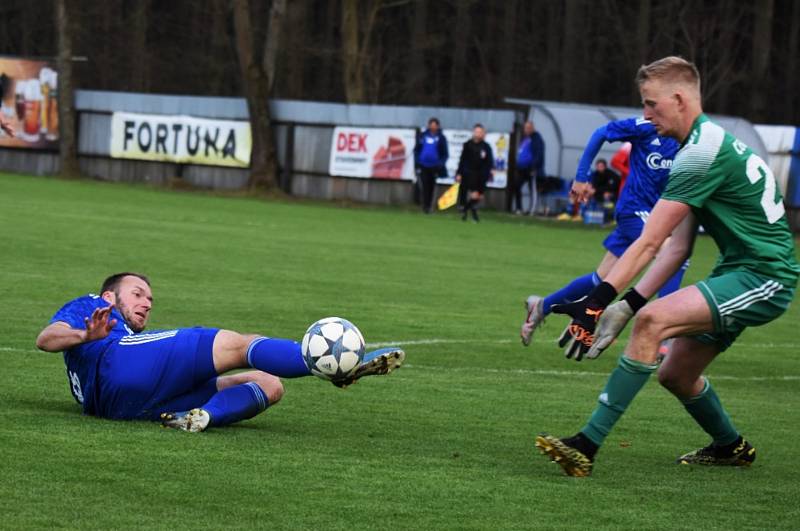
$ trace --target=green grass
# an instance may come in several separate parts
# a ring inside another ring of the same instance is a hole
[[[610,436],[590,479],[570,479],[533,450],[533,435],[539,431],[570,435],[586,420],[620,349],[581,364],[565,360],[554,342],[566,320],[551,316],[531,348],[523,349],[516,340],[524,295],[547,292],[597,265],[605,232],[487,213],[480,225],[462,223],[452,214],[422,216],[415,211],[220,197],[131,186],[0,175],[0,360],[0,496],[2,529],[42,528],[497,529],[746,529],[798,528],[797,473],[800,362],[796,329],[800,314],[797,304],[775,323],[748,331],[708,371],[736,424],[758,448],[759,458],[750,470],[686,468],[673,465],[675,456],[708,442],[675,399],[651,380]],[[371,378],[343,392],[315,378],[286,381],[285,399],[265,414],[236,426],[196,435],[167,431],[145,422],[116,422],[81,416],[69,394],[61,355],[36,352],[33,339],[62,302],[95,289],[107,274],[122,270],[142,271],[152,276],[155,301],[151,328],[206,325],[299,339],[308,324],[326,315],[344,315],[359,325],[369,343],[405,342],[407,365],[388,378]],[[700,237],[687,279],[694,282],[708,272],[716,256],[713,241]]]

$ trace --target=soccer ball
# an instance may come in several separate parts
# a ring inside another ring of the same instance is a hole
[[[335,380],[347,377],[353,374],[363,359],[365,351],[365,344],[362,334],[350,321],[337,317],[328,317],[313,323],[308,329],[302,340],[302,355],[307,366],[314,375],[327,380]]]

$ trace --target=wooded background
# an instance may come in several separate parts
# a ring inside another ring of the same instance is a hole
[[[632,79],[640,64],[675,53],[696,62],[703,78],[705,110],[744,117],[756,123],[799,124],[800,116],[800,0],[658,0],[512,0],[498,1],[456,0],[50,0],[4,0],[0,5],[0,54],[55,57],[66,41],[71,54],[87,60],[73,63],[72,84],[78,88],[164,93],[247,97],[252,114],[264,114],[266,97],[344,102],[462,106],[502,106],[505,96],[602,104],[638,105],[639,97]],[[273,143],[254,139],[254,147]],[[67,19],[58,19],[60,5]]]

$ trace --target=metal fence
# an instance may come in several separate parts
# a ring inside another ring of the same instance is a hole
[[[424,128],[430,116],[437,116],[444,126],[453,129],[471,129],[476,122],[482,122],[489,131],[511,132],[514,128],[515,115],[514,111],[474,109],[375,105],[354,105],[286,100],[272,100],[271,111],[274,124],[278,162],[282,172],[281,183],[293,195],[323,199],[343,199],[388,204],[409,203],[412,197],[412,184],[407,181],[394,181],[332,177],[328,173],[332,133],[336,126],[392,127]],[[77,114],[77,145],[81,170],[87,175],[105,180],[165,184],[176,178],[197,187],[220,189],[240,189],[247,185],[248,171],[244,169],[110,158],[111,115],[115,112],[131,112],[151,114],[182,115],[231,120],[248,120],[246,101],[241,98],[182,96],[84,90],[77,90],[75,97],[75,107]],[[58,156],[51,152],[4,149],[0,152],[0,167],[7,170],[35,174],[49,174],[58,171]],[[487,197],[490,204],[497,208],[505,207],[505,190],[491,190]]]

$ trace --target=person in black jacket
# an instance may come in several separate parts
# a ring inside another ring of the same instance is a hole
[[[461,184],[459,196],[460,202],[463,206],[462,220],[466,220],[468,213],[471,212],[474,221],[479,221],[477,207],[484,194],[487,182],[492,175],[494,163],[492,148],[484,141],[485,133],[485,128],[479,123],[474,126],[472,139],[464,143],[457,171],[456,180]]]
[[[446,165],[449,154],[447,140],[440,127],[440,123],[437,118],[433,117],[428,120],[428,128],[418,136],[414,151],[416,167],[419,171],[419,176],[422,194],[421,201],[424,213],[431,213],[434,192],[437,176],[447,176]]]
[[[617,198],[620,182],[620,176],[608,167],[605,159],[598,159],[595,166],[595,170],[591,176],[591,182],[594,189],[594,198],[597,205],[602,207],[604,211],[604,223],[613,220],[614,208]]]

